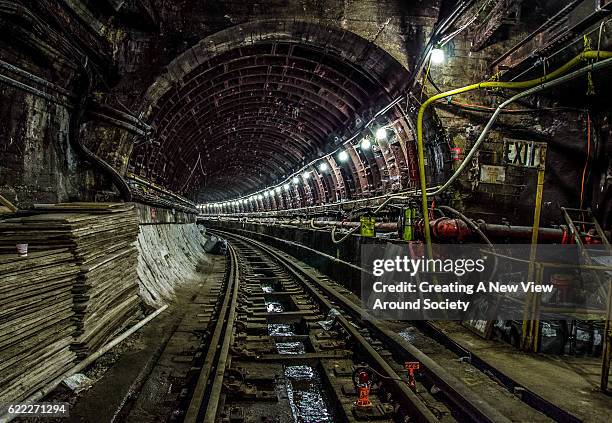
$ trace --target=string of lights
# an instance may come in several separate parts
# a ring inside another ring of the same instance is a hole
[[[305,184],[311,176],[311,173],[316,169],[323,174],[329,170],[327,159],[335,156],[339,162],[347,162],[350,158],[346,147],[351,144],[354,149],[357,144],[362,151],[370,150],[372,146],[371,136],[367,135],[363,136],[358,143],[352,144],[367,129],[377,122],[379,118],[385,114],[406,97],[403,94],[392,101],[374,115],[366,124],[362,129],[346,140],[338,147],[335,150],[313,160],[295,172],[278,184],[269,186],[253,193],[231,200],[204,204],[200,206],[202,210],[211,211],[228,206],[237,206],[244,205],[250,202],[260,201],[268,198],[275,194],[280,194],[283,190],[289,193],[292,185],[298,186],[302,180]],[[445,59],[445,55],[441,45],[437,45],[430,52],[430,62],[435,65],[442,64]],[[378,142],[387,139],[389,130],[394,130],[393,123],[379,126],[374,133],[374,137]]]

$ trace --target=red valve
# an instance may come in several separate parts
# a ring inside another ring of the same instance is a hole
[[[369,383],[369,374],[365,371],[361,371],[358,375],[358,381],[360,386],[363,385],[368,385]]]

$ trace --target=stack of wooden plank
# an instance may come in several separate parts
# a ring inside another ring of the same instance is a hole
[[[16,243],[28,243],[31,252],[44,251],[53,248],[68,248],[79,268],[79,273],[72,287],[72,296],[76,330],[72,348],[80,359],[96,351],[136,313],[139,302],[136,269],[138,253],[135,244],[139,230],[137,217],[132,204],[71,203],[54,205],[36,205],[41,214],[0,221],[0,251],[14,251]]]
[[[75,333],[72,290],[79,272],[72,253],[66,249],[57,249],[32,253],[25,257],[19,257],[15,254],[0,254],[0,404],[7,404],[22,400],[39,388],[62,374],[74,365],[75,354],[70,348]]]

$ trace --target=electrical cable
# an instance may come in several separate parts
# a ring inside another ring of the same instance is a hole
[[[563,106],[557,107],[549,107],[533,108],[513,109],[503,110],[502,114],[527,114],[543,112],[571,111],[574,112],[583,112],[585,109],[581,109]],[[454,100],[450,100],[447,104],[468,110],[478,112],[485,112],[489,113],[494,112],[497,108],[481,105],[461,102]],[[428,76],[428,81],[438,93],[442,93],[442,91],[433,80],[430,73]]]
[[[591,113],[587,112],[587,155],[584,166],[582,174],[581,186],[580,199],[580,209],[583,209],[584,195],[585,185],[587,177],[586,178],[587,170],[589,165],[591,153],[591,121],[590,114]]]
[[[489,131],[503,109],[508,105],[521,98],[576,78],[594,70],[603,68],[611,64],[612,52],[606,51],[590,51],[581,53],[554,71],[539,78],[518,82],[510,82],[488,81],[470,85],[435,95],[423,103],[419,110],[417,118],[417,146],[421,194],[424,223],[424,232],[428,255],[432,256],[431,237],[431,232],[429,227],[427,194],[427,184],[425,170],[425,161],[423,135],[423,126],[424,114],[429,105],[440,99],[478,89],[489,88],[527,89],[499,105],[476,142],[455,173],[438,189],[432,195],[436,195],[447,189],[463,172],[486,137]],[[562,76],[582,61],[596,58],[604,56],[605,60],[588,65],[570,74]]]
[[[473,231],[477,233],[482,239],[491,249],[493,253],[495,253],[495,248],[493,244],[475,222],[474,222],[462,213],[455,209],[449,206],[442,205],[438,207],[441,209],[446,210],[456,215],[470,227],[471,227]],[[491,281],[497,270],[498,262],[498,257],[494,254],[494,265],[489,278]]]
[[[444,46],[459,34],[469,27],[472,23],[477,20],[481,12],[494,0],[490,0],[484,3],[477,12],[475,12],[471,19],[465,24],[450,34],[446,35],[440,39],[440,46]]]

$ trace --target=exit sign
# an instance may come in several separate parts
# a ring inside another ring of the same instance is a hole
[[[542,158],[545,157],[546,149],[546,143],[535,142],[531,141],[516,140],[506,139],[504,142],[504,163],[507,165],[531,168],[536,168],[540,166],[540,164],[544,164]]]

